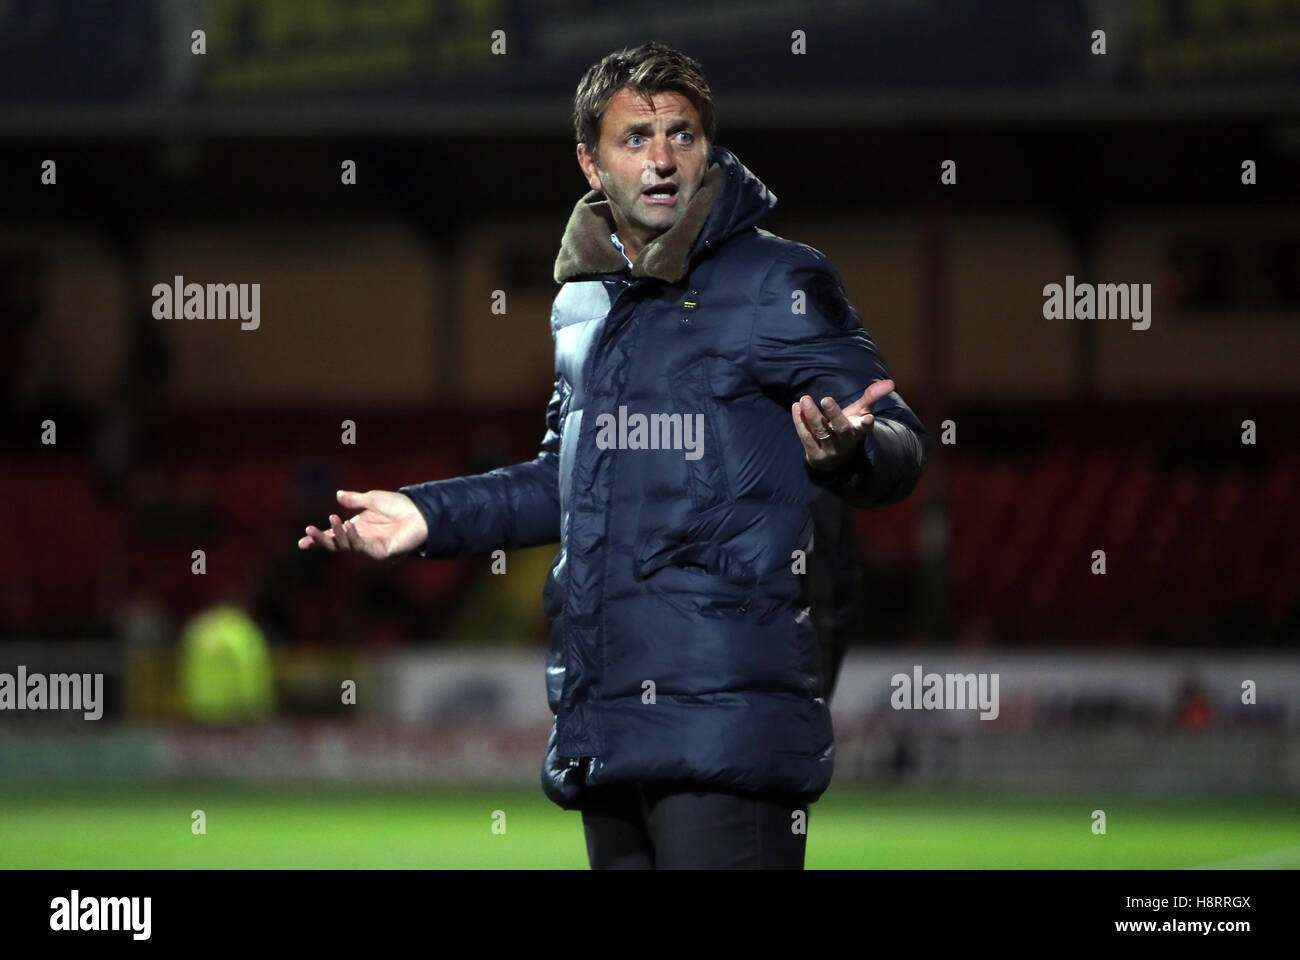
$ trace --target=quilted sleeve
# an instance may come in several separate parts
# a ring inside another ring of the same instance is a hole
[[[806,394],[818,401],[829,394],[843,407],[856,400],[872,382],[892,378],[858,314],[848,300],[837,272],[822,253],[800,243],[772,264],[758,291],[748,358],[751,371],[765,391],[777,397],[787,409]],[[929,454],[929,434],[896,390],[879,399],[873,409],[874,422],[857,451],[833,472],[820,471],[804,465],[810,480],[819,487],[830,489],[854,507],[884,506],[904,499],[917,484]]]
[[[495,549],[515,549],[560,541],[560,515],[558,469],[561,417],[567,387],[558,376],[546,413],[546,429],[538,455],[533,460],[475,475],[402,486],[398,490],[412,499],[424,517],[430,534],[416,555],[426,558],[441,558],[485,553]]]

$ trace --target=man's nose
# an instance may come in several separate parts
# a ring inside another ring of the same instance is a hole
[[[671,174],[675,169],[675,155],[673,145],[669,138],[658,138],[652,142],[650,158],[654,165],[657,172],[666,176]]]

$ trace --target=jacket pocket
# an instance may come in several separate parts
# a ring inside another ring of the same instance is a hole
[[[692,523],[685,527],[657,531],[645,537],[634,561],[634,577],[642,582],[654,576],[659,582],[656,586],[671,592],[691,593],[711,600],[710,606],[719,611],[747,612],[759,591],[759,574],[752,565],[741,560],[715,535],[728,510],[725,505],[698,515]]]
[[[720,428],[723,419],[721,409],[710,388],[708,358],[702,358],[681,372],[676,379],[673,396],[675,407],[682,411],[684,417],[699,418],[690,422],[701,424],[694,441],[698,445],[697,456],[687,458],[689,494],[696,509],[706,509],[730,502],[732,498],[731,485],[726,465]]]
[[[736,560],[722,545],[715,542],[702,541],[683,543],[659,537],[647,540],[638,555],[636,569],[637,577],[643,579],[668,566],[692,569],[741,584],[755,583],[757,578],[753,568]]]

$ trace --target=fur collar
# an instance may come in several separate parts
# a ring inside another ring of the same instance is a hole
[[[577,202],[567,223],[554,269],[554,280],[561,284],[574,277],[592,274],[620,273],[628,268],[623,255],[609,239],[615,228],[609,202],[602,191],[591,190]],[[690,251],[722,187],[724,173],[721,165],[715,160],[708,168],[701,186],[688,202],[686,210],[675,224],[644,247],[630,272],[631,277],[650,277],[677,284],[687,272]]]

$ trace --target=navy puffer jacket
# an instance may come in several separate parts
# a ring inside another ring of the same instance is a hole
[[[777,199],[729,150],[713,146],[704,181],[675,225],[646,246],[632,269],[609,239],[614,226],[604,194],[592,190],[574,207],[554,270],[560,288],[551,313],[556,375],[540,452],[534,460],[478,475],[401,487],[424,513],[430,533],[418,555],[444,557],[559,542],[561,547],[543,591],[550,641],[545,674],[553,722],[541,776],[547,796],[566,809],[581,808],[586,787],[625,781],[677,780],[725,789],[797,793],[813,801],[827,788],[833,769],[833,732],[827,705],[818,695],[817,639],[794,563],[811,538],[810,502],[826,486],[856,507],[892,504],[912,491],[927,459],[928,434],[895,390],[875,405],[875,424],[856,454],[831,475],[809,469],[789,409],[804,394],[848,404],[889,373],[828,260],[819,251],[758,228]]]

